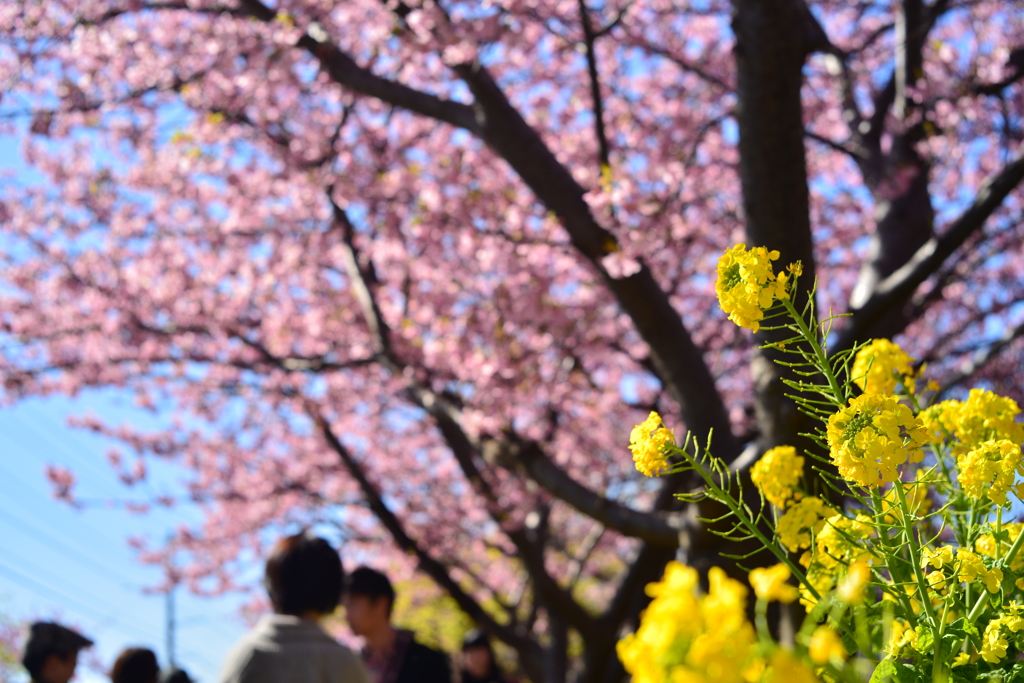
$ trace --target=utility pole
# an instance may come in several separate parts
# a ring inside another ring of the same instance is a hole
[[[168,668],[172,669],[176,667],[175,656],[175,631],[176,627],[175,618],[175,610],[174,593],[176,584],[167,589],[166,595],[165,612],[166,610],[165,633],[165,641],[167,664]]]

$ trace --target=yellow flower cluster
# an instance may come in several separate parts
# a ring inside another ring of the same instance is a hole
[[[647,476],[654,477],[664,472],[667,467],[666,462],[667,457],[666,448],[675,445],[675,440],[672,432],[665,427],[660,416],[657,412],[652,411],[646,420],[633,428],[630,437],[630,449],[633,455],[634,464],[637,470]]]
[[[998,663],[1007,656],[1007,649],[1009,645],[1007,638],[1007,632],[1016,633],[1024,629],[1024,606],[1012,601],[1001,615],[989,622],[983,635],[980,655],[987,663]]]
[[[745,244],[738,244],[725,252],[718,262],[716,288],[720,306],[734,323],[755,332],[759,330],[764,311],[771,307],[776,298],[788,298],[786,278],[778,279],[773,271],[771,262],[779,258],[779,251],[770,251],[763,247],[754,247],[748,251]]]
[[[986,390],[977,388],[971,390],[966,401],[949,400],[934,405],[921,412],[920,418],[931,443],[942,443],[948,439],[952,440],[952,453],[957,456],[986,441],[1004,439],[1016,444],[1024,443],[1024,425],[1015,420],[1021,409],[1015,401]]]
[[[836,594],[840,601],[849,605],[857,605],[863,603],[865,598],[865,591],[871,577],[871,571],[867,562],[859,561],[848,566],[846,575],[837,583]]]
[[[816,628],[811,637],[808,647],[808,653],[814,663],[821,665],[832,662],[840,665],[847,656],[846,650],[838,633],[828,625],[821,625]]]
[[[999,592],[1003,574],[999,567],[987,568],[980,556],[968,550],[959,547],[956,552],[956,558],[958,562],[958,578],[967,583],[972,583],[978,581],[983,582],[990,594]]]
[[[643,614],[637,631],[624,637],[617,645],[617,652],[627,672],[631,674],[633,683],[749,683],[765,665],[756,651],[757,637],[746,615],[746,587],[727,577],[720,568],[712,568],[709,573],[709,590],[706,596],[698,594],[698,577],[695,569],[673,562],[668,565],[662,581],[648,585],[647,592],[653,599]]]
[[[785,508],[789,501],[794,497],[795,489],[803,472],[804,458],[796,455],[796,448],[789,446],[780,446],[771,449],[765,453],[751,469],[751,480],[769,502],[780,509]]]
[[[914,374],[913,367],[914,359],[904,352],[899,346],[887,339],[875,339],[857,352],[851,371],[851,380],[867,394],[894,394],[898,384],[903,384],[907,389],[911,387]]]
[[[916,463],[924,459],[920,447],[925,435],[920,423],[907,406],[900,403],[897,397],[889,395],[865,394],[850,400],[849,405],[829,417],[826,433],[832,460],[843,477],[867,488],[896,481],[899,475],[897,467],[908,461]]]
[[[1003,524],[1001,538],[998,546],[994,534],[982,534],[975,543],[975,548],[978,553],[994,559],[1006,556],[1013,543],[1024,530],[1024,524],[1018,523]],[[1020,572],[1024,567],[1024,554],[1018,553],[1013,560],[1010,566],[1011,571]],[[1024,580],[1018,579],[1020,588],[1024,589]]]
[[[1014,483],[1017,474],[1024,474],[1024,460],[1020,445],[1004,439],[983,442],[957,458],[959,483],[968,497],[980,500],[987,495],[990,500],[998,505],[1008,505],[1007,493],[1011,491],[1020,499],[1024,496],[1024,484]]]
[[[918,640],[918,632],[905,621],[901,619],[893,620],[889,643],[886,651],[894,658],[897,659],[913,655],[909,650],[917,648]]]
[[[867,565],[878,558],[865,544],[858,543],[872,536],[874,530],[868,517],[860,515],[853,519],[837,513],[826,520],[816,537],[812,553],[800,559],[807,568],[807,578],[820,596],[829,591],[841,581],[848,584],[844,587],[845,597],[841,597],[845,602],[854,603],[863,595],[863,586],[870,574]],[[817,602],[810,590],[801,585],[800,590],[802,604],[809,608]],[[858,567],[855,574],[852,570],[854,565]]]
[[[800,500],[788,509],[777,522],[776,532],[781,543],[791,552],[810,547],[813,533],[819,532],[825,524],[824,518],[830,511],[829,507],[818,497],[807,497]]]
[[[798,595],[797,588],[787,583],[792,571],[784,564],[779,563],[769,568],[757,568],[750,570],[749,581],[758,599],[768,601],[777,601],[788,604],[794,601]]]
[[[788,650],[776,647],[768,654],[760,644],[746,613],[747,588],[716,567],[708,572],[709,589],[706,595],[700,594],[697,570],[673,561],[667,567],[662,580],[646,587],[652,601],[642,615],[638,631],[625,636],[617,645],[617,654],[634,683],[820,683],[811,668]],[[823,662],[841,664],[847,653],[834,633],[816,631],[809,642],[809,653]],[[773,596],[795,588],[785,584],[790,572],[783,564],[756,574],[751,571],[751,581],[760,598],[762,590]]]

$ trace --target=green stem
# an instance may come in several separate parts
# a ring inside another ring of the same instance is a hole
[[[938,630],[933,609],[927,591],[927,586],[921,566],[921,550],[916,536],[913,531],[910,521],[910,514],[901,480],[897,480],[894,484],[901,512],[903,532],[907,541],[914,573],[923,607],[934,630]]]
[[[836,405],[842,407],[845,403],[845,395],[842,391],[839,383],[833,372],[828,360],[828,356],[825,350],[819,342],[817,333],[813,331],[792,303],[791,298],[781,300],[787,311],[798,327],[800,333],[810,345],[814,353],[817,367],[826,378],[833,393]]]
[[[681,448],[682,455],[700,475],[705,482],[707,489],[711,498],[725,505],[730,511],[757,540],[787,566],[800,583],[806,586],[816,600],[820,600],[821,597],[815,588],[810,584],[801,568],[791,560],[788,554],[780,549],[766,537],[754,520],[745,514],[743,507],[730,493],[726,492],[689,452]]]
[[[911,626],[917,628],[917,617],[902,585],[905,583],[903,572],[899,570],[895,561],[898,551],[890,542],[887,526],[884,520],[884,503],[877,489],[872,489],[871,493],[876,519],[878,526],[879,540],[886,550],[885,557],[892,560],[886,564],[893,582],[897,595],[897,599],[903,609],[907,619]]]

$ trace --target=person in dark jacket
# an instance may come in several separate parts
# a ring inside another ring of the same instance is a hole
[[[111,683],[158,683],[159,671],[160,671],[155,653],[150,649],[134,647],[125,649],[117,658],[112,668],[111,675]]]
[[[499,667],[489,638],[481,631],[474,629],[469,632],[464,639],[461,651],[460,683],[508,683],[508,679],[504,676]]]
[[[67,683],[74,677],[79,651],[94,645],[92,641],[78,633],[59,624],[48,622],[32,623],[22,658],[22,663],[28,671],[34,683]]]
[[[346,618],[353,632],[364,639],[363,660],[370,675],[371,683],[451,683],[451,670],[447,656],[416,641],[412,632],[395,628],[390,622],[395,595],[391,582],[383,573],[367,567],[360,567],[352,572],[347,583],[344,599]]]

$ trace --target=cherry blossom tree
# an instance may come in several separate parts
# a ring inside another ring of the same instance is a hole
[[[832,330],[835,351],[875,337],[894,337],[950,390],[978,381],[1019,399],[1024,327],[1021,212],[1024,15],[1012,0],[821,0],[495,0],[476,4],[427,0],[40,0],[0,5],[0,114],[32,172],[4,184],[0,367],[5,401],[114,386],[171,421],[158,433],[82,417],[75,424],[120,439],[134,455],[110,457],[126,484],[142,482],[153,457],[177,463],[187,475],[177,495],[202,504],[206,521],[141,554],[196,590],[233,590],[240,567],[262,551],[267,530],[298,524],[337,524],[351,549],[425,573],[480,625],[517,652],[522,672],[536,682],[614,683],[622,678],[613,643],[646,602],[643,587],[680,551],[697,567],[718,561],[719,544],[672,495],[688,482],[638,478],[625,447],[630,429],[654,409],[741,469],[774,444],[800,444],[801,420],[771,360],[771,331],[750,335],[725,321],[714,300],[716,257],[737,241],[779,250],[782,264],[800,259],[822,310],[849,313]],[[74,501],[74,473],[52,470],[58,496]],[[173,506],[175,494],[144,502]]]
[[[20,661],[20,642],[22,638],[22,629],[9,621],[4,616],[0,615],[0,683],[7,683],[14,680],[21,668]]]

